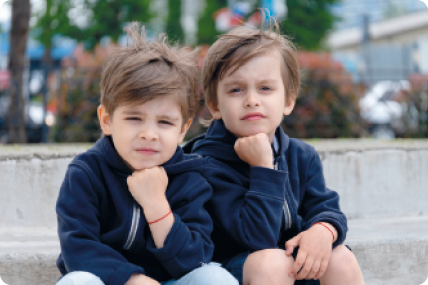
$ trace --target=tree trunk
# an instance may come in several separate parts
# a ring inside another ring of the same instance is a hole
[[[12,0],[12,24],[10,34],[10,50],[8,67],[10,72],[10,78],[11,82],[10,91],[10,104],[7,119],[9,129],[8,133],[9,137],[8,141],[12,143],[27,143],[27,138],[25,122],[25,101],[23,97],[23,75],[26,62],[26,58],[25,54],[28,35],[29,31],[30,9],[30,0]]]

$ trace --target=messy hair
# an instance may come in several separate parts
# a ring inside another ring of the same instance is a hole
[[[127,105],[142,104],[155,98],[172,95],[180,105],[184,123],[194,115],[199,102],[198,86],[199,82],[199,73],[197,57],[197,50],[191,51],[187,48],[181,47],[177,44],[170,46],[166,36],[160,35],[158,41],[147,41],[144,28],[137,23],[132,23],[124,29],[127,33],[127,46],[114,49],[105,63],[104,63],[100,86],[101,92],[101,104],[105,107],[108,114],[112,117],[114,111],[118,106]]]
[[[286,93],[286,102],[294,101],[297,97],[300,85],[300,72],[296,54],[296,49],[292,42],[285,36],[279,34],[279,26],[275,20],[269,30],[257,29],[253,29],[249,27],[238,27],[225,34],[219,36],[219,38],[210,48],[205,59],[202,73],[204,94],[206,103],[210,107],[214,107],[218,105],[217,92],[218,83],[225,75],[229,70],[231,74],[252,59],[258,56],[266,54],[275,50],[279,52],[283,60],[281,71]]]

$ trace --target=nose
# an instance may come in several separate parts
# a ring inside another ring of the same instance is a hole
[[[249,108],[260,106],[260,101],[258,96],[257,93],[252,90],[249,90],[246,95],[244,102],[244,107]]]
[[[141,138],[148,141],[155,141],[159,139],[158,134],[155,127],[147,125],[143,127],[143,128],[140,132],[140,138]]]

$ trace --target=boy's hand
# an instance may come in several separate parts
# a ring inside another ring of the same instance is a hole
[[[299,250],[296,259],[289,273],[290,276],[294,276],[295,280],[310,279],[318,279],[323,276],[327,268],[332,249],[332,236],[330,232],[321,225],[315,225],[286,242],[286,253],[289,257],[293,252],[295,247],[299,246]],[[331,229],[334,226],[329,225]]]
[[[153,206],[157,204],[166,200],[165,194],[168,183],[168,177],[163,167],[156,166],[152,168],[148,169],[139,170],[135,171],[132,175],[127,178],[127,182],[128,186],[130,192],[134,198],[140,205],[143,209],[147,206]]]
[[[247,163],[252,166],[257,166],[269,168],[273,169],[273,154],[269,140],[268,136],[264,133],[260,133],[255,135],[247,137],[238,138],[235,143],[234,148],[239,158]]]

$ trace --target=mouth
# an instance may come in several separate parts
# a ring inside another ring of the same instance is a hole
[[[137,151],[137,152],[144,155],[154,155],[158,153],[159,151],[156,150],[151,148],[140,148],[135,150]]]
[[[253,112],[255,113],[249,113],[244,116],[241,120],[249,121],[253,121],[260,120],[266,117],[261,113],[257,112]]]

